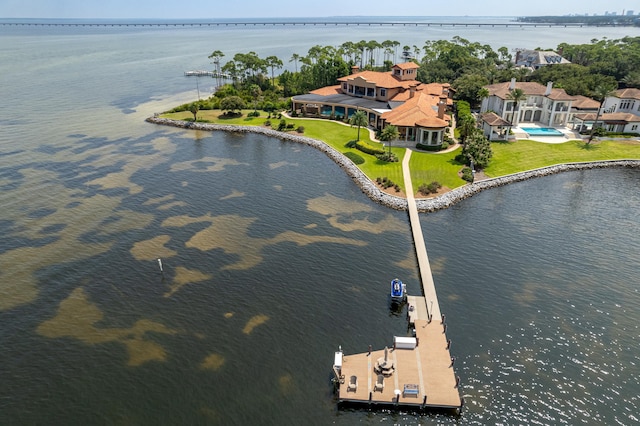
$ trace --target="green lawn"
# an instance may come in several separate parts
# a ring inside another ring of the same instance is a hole
[[[439,153],[413,152],[409,163],[412,176],[412,185],[415,192],[423,184],[428,184],[434,181],[438,182],[443,186],[452,189],[467,184],[457,174],[464,167],[453,159],[460,153],[461,147],[454,151],[447,153]]]
[[[629,141],[595,141],[588,145],[581,141],[570,141],[559,144],[549,144],[525,140],[520,140],[516,142],[492,142],[493,157],[485,172],[488,176],[495,177],[562,163],[623,159],[640,159],[640,143]]]
[[[549,144],[525,140],[514,142],[492,142],[493,157],[490,164],[484,171],[487,176],[496,177],[562,163],[622,159],[640,159],[640,143],[633,141],[598,141],[588,145],[580,141],[571,141],[560,144]],[[379,177],[386,177],[405,190],[401,164],[405,153],[405,148],[391,148],[400,160],[396,163],[388,163],[377,160],[374,156],[366,154],[354,148],[346,148],[346,143],[357,138],[357,128],[333,121],[298,118],[286,118],[287,123],[293,123],[296,127],[303,126],[305,136],[323,141],[342,153],[353,152],[365,159],[365,163],[358,166],[370,179],[375,180]],[[459,153],[459,149],[449,153],[413,152],[410,161],[414,191],[417,191],[420,185],[437,181],[443,186],[452,189],[466,184],[458,175],[462,166],[454,161],[455,156]],[[267,119],[267,113],[260,111],[260,117],[247,117],[248,110],[243,111],[243,116],[236,118],[225,118],[219,110],[203,110],[198,113],[198,121],[222,124],[262,126]],[[163,114],[162,117],[179,120],[192,119],[193,115],[189,112]],[[361,128],[360,139],[374,146],[383,146],[371,140],[367,129]],[[271,125],[277,127],[280,120],[272,117]]]

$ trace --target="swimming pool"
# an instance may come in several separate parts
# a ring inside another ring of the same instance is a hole
[[[563,133],[553,128],[548,128],[528,127],[522,127],[521,129],[527,133],[531,136],[564,136]]]

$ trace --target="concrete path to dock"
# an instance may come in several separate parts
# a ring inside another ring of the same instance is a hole
[[[411,180],[411,176],[409,164],[412,150],[407,148],[402,162],[405,190],[407,197],[408,210],[420,274],[421,281],[429,315],[435,320],[440,321],[441,314],[432,273],[430,266],[423,234]]]

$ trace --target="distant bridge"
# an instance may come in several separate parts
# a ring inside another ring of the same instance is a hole
[[[484,23],[448,22],[416,22],[362,21],[358,22],[338,21],[328,21],[275,21],[253,22],[249,21],[199,22],[0,22],[0,26],[43,27],[224,27],[251,26],[255,27],[264,26],[346,26],[364,26],[397,27],[402,26],[431,27],[489,27],[517,27],[521,28],[556,27],[619,27],[632,26],[627,23],[614,23],[616,22],[598,24],[576,23],[543,23],[521,22]]]

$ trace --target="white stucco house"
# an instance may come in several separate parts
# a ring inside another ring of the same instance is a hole
[[[567,94],[564,89],[553,88],[553,82],[548,82],[547,86],[534,82],[517,82],[513,79],[509,82],[499,83],[487,86],[489,96],[482,101],[480,113],[493,112],[499,117],[515,126],[522,122],[539,124],[544,127],[566,127],[569,122],[572,105],[575,97]],[[516,89],[520,89],[525,93],[525,98],[517,103],[510,98],[511,92]]]
[[[640,133],[640,89],[632,88],[615,90],[613,96],[607,97],[603,103],[599,118],[597,115],[597,107],[592,111],[575,114],[573,121],[573,128],[581,131],[590,130],[598,117],[598,127],[602,127],[609,132],[628,133]]]
[[[634,88],[626,88],[624,89],[620,89],[615,91],[613,96],[607,97],[603,105],[603,109],[602,113],[632,113],[630,114],[640,115],[640,89]]]

